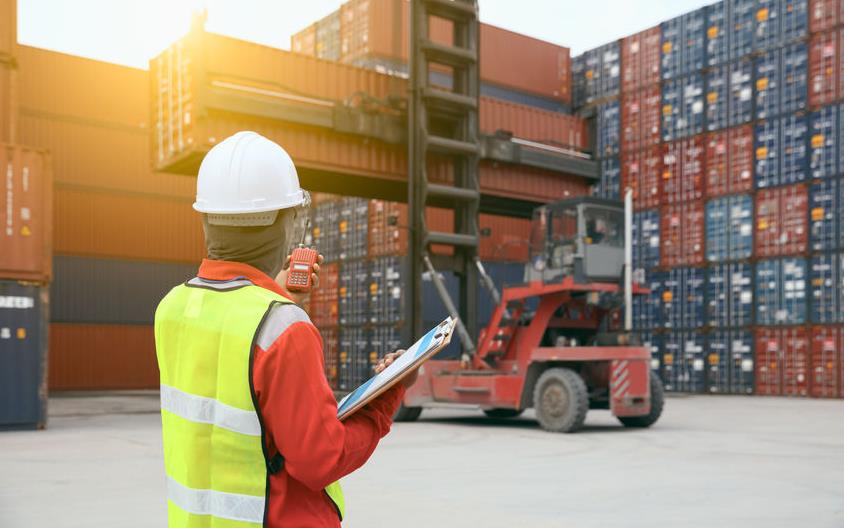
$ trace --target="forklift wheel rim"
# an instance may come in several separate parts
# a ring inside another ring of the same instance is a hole
[[[567,412],[569,404],[570,396],[565,386],[561,383],[555,383],[551,382],[546,386],[542,396],[542,403],[543,411],[549,416],[555,418],[563,417]]]

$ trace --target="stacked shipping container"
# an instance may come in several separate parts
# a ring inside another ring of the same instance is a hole
[[[205,250],[199,218],[191,208],[196,178],[149,170],[166,160],[203,153],[197,146],[234,130],[250,126],[271,137],[274,132],[264,121],[243,119],[199,121],[191,84],[186,78],[178,97],[182,105],[161,106],[149,126],[151,100],[171,87],[154,74],[169,65],[171,73],[189,73],[190,51],[200,50],[216,61],[216,73],[251,79],[258,85],[271,84],[273,74],[297,79],[296,91],[337,101],[362,88],[377,97],[402,92],[405,80],[203,33],[204,39],[194,34],[175,44],[152,64],[151,73],[21,46],[18,58],[21,86],[20,136],[23,142],[50,149],[55,170],[55,218],[53,238],[56,257],[44,260],[55,268],[50,309],[51,347],[50,388],[56,390],[156,388],[158,381],[151,326],[157,301],[174,285],[194,275]],[[397,337],[384,328],[400,328],[400,323],[368,309],[376,305],[381,313],[399,313],[394,304],[396,265],[406,250],[402,204],[383,202],[380,214],[367,200],[345,201],[329,207],[314,206],[323,232],[313,231],[314,241],[335,264],[326,265],[321,299],[314,297],[311,312],[322,329],[328,356],[326,371],[335,381],[342,376],[336,356],[354,342],[382,351],[393,347]],[[300,164],[319,159],[319,168],[373,174],[386,179],[401,179],[406,167],[400,147],[377,152],[358,140],[327,135],[304,137],[301,131],[292,129],[274,137],[289,147]],[[568,115],[485,96],[480,109],[482,129],[491,132],[503,128],[528,139],[580,149],[585,148],[586,135],[583,121]],[[564,178],[544,170],[484,163],[482,167],[484,188],[511,185],[500,193],[535,200],[561,198],[586,193],[586,181]],[[495,261],[525,260],[527,220],[484,215],[480,225],[491,233],[481,241],[481,255]],[[344,301],[367,329],[372,328],[375,335],[350,336],[336,330]],[[356,275],[356,300],[340,298],[343,262],[368,262]],[[430,221],[440,230],[449,230],[452,221],[446,212],[434,210]],[[433,307],[431,313],[439,317],[443,310]]]
[[[305,54],[401,76],[406,76],[408,59],[409,2],[402,0],[349,0],[334,12],[291,37],[291,48],[294,52]],[[480,24],[480,70],[482,95],[555,111],[569,111],[571,102],[571,76],[569,49],[485,24]],[[447,45],[452,43],[452,24],[444,19],[432,17],[430,24],[431,39],[435,42]],[[439,84],[450,86],[450,71],[434,68],[432,78]],[[530,57],[530,68],[524,68],[525,57]]]
[[[368,377],[376,361],[406,341],[404,293],[407,279],[407,207],[401,203],[320,194],[316,197],[312,215],[311,243],[317,246],[326,258],[321,277],[321,287],[311,295],[310,306],[313,321],[322,333],[325,344],[327,377],[337,391],[345,391],[355,387]],[[499,284],[520,282],[527,254],[530,220],[481,214],[478,222],[484,235],[478,252],[488,271]],[[432,280],[423,278],[423,322],[427,325],[436,325],[446,312],[434,290]],[[453,229],[453,212],[430,207],[426,213],[427,221],[432,228],[448,232]],[[487,294],[481,293],[479,323],[483,324],[493,309]],[[452,273],[443,273],[447,283],[457,280]],[[457,347],[449,347],[443,354],[456,354]],[[444,252],[447,248],[434,248],[434,252]]]
[[[617,185],[604,176],[593,192],[615,197],[632,188],[634,199],[634,274],[652,293],[634,302],[634,319],[669,390],[842,397],[840,324],[844,294],[844,238],[842,234],[844,149],[841,133],[844,92],[841,46],[844,2],[837,0],[725,0],[665,22],[657,27],[600,47],[573,58],[575,108],[594,107],[599,137],[612,138],[601,118],[614,113],[615,84],[594,79],[607,71],[599,68],[608,51],[620,46],[620,144],[597,149],[604,158],[620,151],[621,182]],[[660,33],[658,78],[654,79],[644,44]],[[659,100],[655,132],[646,101],[654,96]]]

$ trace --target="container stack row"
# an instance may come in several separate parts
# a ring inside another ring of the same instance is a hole
[[[396,350],[410,338],[405,329],[407,277],[407,206],[401,203],[321,194],[314,197],[309,243],[318,248],[325,258],[320,277],[320,287],[312,293],[308,310],[324,341],[326,375],[334,390],[349,391],[369,377],[376,362],[387,353]],[[502,284],[521,282],[526,259],[530,220],[481,214],[480,225],[483,235],[478,252],[492,278]],[[432,278],[426,274],[423,278],[422,325],[433,326],[445,317],[447,313],[433,286]],[[426,212],[427,221],[432,229],[447,231],[453,229],[453,214],[449,210],[430,208]],[[486,323],[493,308],[487,293],[482,292],[478,302],[482,307],[478,322]],[[441,272],[441,277],[451,290],[457,287],[457,278],[450,272]],[[458,355],[458,348],[456,342],[441,353],[445,357]],[[445,252],[450,249],[433,247],[433,252]]]
[[[394,0],[349,0],[332,13],[290,37],[293,52],[376,70],[380,72],[406,77],[408,69],[409,17],[410,2]],[[571,107],[571,62],[569,49],[482,23],[480,27],[480,54],[481,95],[559,112],[569,112]],[[453,31],[451,22],[433,16],[430,21],[430,38],[437,43],[451,46]],[[451,86],[451,70],[434,66],[431,71],[432,81],[447,88]],[[530,68],[525,68],[525,57],[530,57]]]
[[[601,160],[601,179],[593,193],[617,199],[630,187],[634,198],[634,266],[636,279],[651,289],[650,295],[634,300],[635,326],[652,352],[654,369],[671,391],[842,397],[843,358],[840,324],[844,323],[841,212],[844,145],[840,48],[842,2],[795,0],[723,0],[574,58],[575,105],[597,114],[597,153]]]

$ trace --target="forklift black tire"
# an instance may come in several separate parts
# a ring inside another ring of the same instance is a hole
[[[393,418],[393,422],[409,422],[416,421],[419,417],[422,411],[422,407],[406,407],[403,403],[395,414]]]
[[[537,419],[542,428],[551,432],[571,433],[581,428],[584,422],[589,405],[588,391],[585,383],[578,373],[566,368],[550,368],[542,373],[535,385],[534,390],[533,401]]]
[[[512,409],[506,408],[494,408],[492,409],[484,409],[483,411],[487,417],[492,418],[502,419],[509,418],[514,418],[520,416],[523,412],[523,410]]]
[[[650,378],[651,400],[651,411],[646,415],[638,416],[618,417],[619,421],[626,427],[633,428],[647,428],[657,422],[662,412],[664,405],[664,391],[662,383],[658,375],[651,373]]]

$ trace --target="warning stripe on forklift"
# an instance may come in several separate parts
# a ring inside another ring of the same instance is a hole
[[[612,397],[615,399],[620,399],[625,396],[630,386],[629,372],[628,367],[629,363],[626,359],[621,361],[613,361],[612,390]]]

